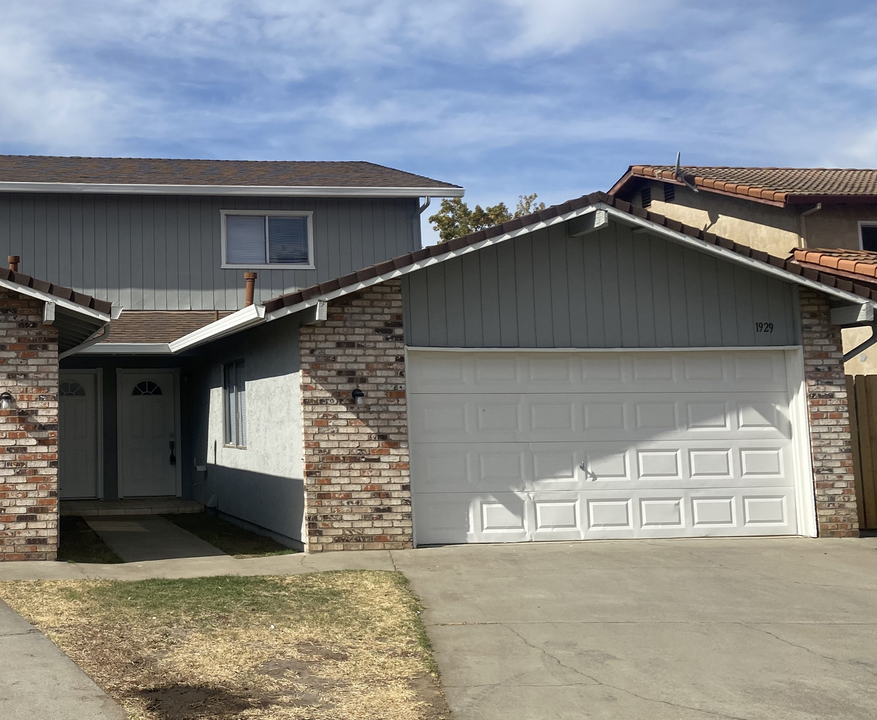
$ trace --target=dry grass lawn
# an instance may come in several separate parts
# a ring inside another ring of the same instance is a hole
[[[348,571],[281,577],[224,577],[178,580],[11,582],[0,584],[0,597],[41,629],[136,720],[318,719],[323,720],[437,720],[449,717],[419,615],[419,606],[400,573]]]

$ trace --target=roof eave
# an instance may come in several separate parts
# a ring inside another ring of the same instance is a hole
[[[433,186],[409,187],[258,186],[222,185],[119,184],[115,183],[56,183],[0,181],[0,192],[90,194],[176,195],[310,197],[389,197],[408,198],[431,197],[464,197],[465,189],[461,187],[437,187]]]

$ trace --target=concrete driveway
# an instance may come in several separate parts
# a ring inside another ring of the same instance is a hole
[[[877,712],[877,538],[857,540],[745,539],[563,543],[493,546],[462,546],[394,552],[393,557],[427,607],[424,615],[455,720],[600,718],[698,720],[717,718],[790,720],[835,718],[873,720]]]

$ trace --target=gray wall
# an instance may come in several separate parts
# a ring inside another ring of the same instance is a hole
[[[296,318],[285,318],[205,347],[204,357],[194,359],[183,375],[184,386],[188,386],[184,396],[189,409],[189,438],[184,461],[188,466],[207,465],[207,472],[194,472],[191,497],[203,503],[216,496],[218,510],[293,540],[301,542],[304,504],[298,326]],[[234,360],[245,360],[248,447],[242,449],[224,446],[222,364]]]
[[[22,256],[22,272],[109,300],[129,309],[203,309],[235,310],[243,306],[243,269],[221,270],[220,209],[314,210],[316,270],[258,271],[257,296],[263,300],[332,278],[420,247],[420,230],[417,199],[245,198],[31,194],[0,193],[0,264],[10,254]]]
[[[408,275],[403,282],[407,345],[427,347],[699,347],[785,345],[798,343],[799,327],[794,286],[659,238],[632,233],[630,228],[613,222],[604,230],[579,238],[568,238],[564,223]],[[772,333],[756,332],[757,322],[774,324]]]

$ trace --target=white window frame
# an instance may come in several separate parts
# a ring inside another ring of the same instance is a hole
[[[246,364],[244,359],[238,359],[221,364],[221,383],[223,398],[223,444],[225,448],[246,449],[247,444],[238,444],[231,442],[232,439],[241,440],[240,435],[247,437],[246,371]],[[235,417],[231,419],[231,400],[227,380],[227,374],[230,367],[234,369],[235,379],[234,403],[235,411]],[[245,402],[242,413],[238,398],[239,394],[238,371],[242,369]],[[234,429],[235,438],[230,437],[233,433],[230,421],[237,423]]]
[[[877,227],[877,219],[872,221],[858,221],[858,246],[859,250],[864,250],[863,244],[862,227]]]
[[[263,269],[268,270],[287,269],[308,270],[315,269],[314,256],[313,211],[288,211],[220,209],[221,219],[222,269]],[[229,215],[265,216],[266,220],[265,236],[266,240],[266,258],[270,257],[269,252],[267,222],[267,217],[307,217],[308,249],[308,263],[299,263],[231,264],[227,262],[227,222],[225,218]]]

